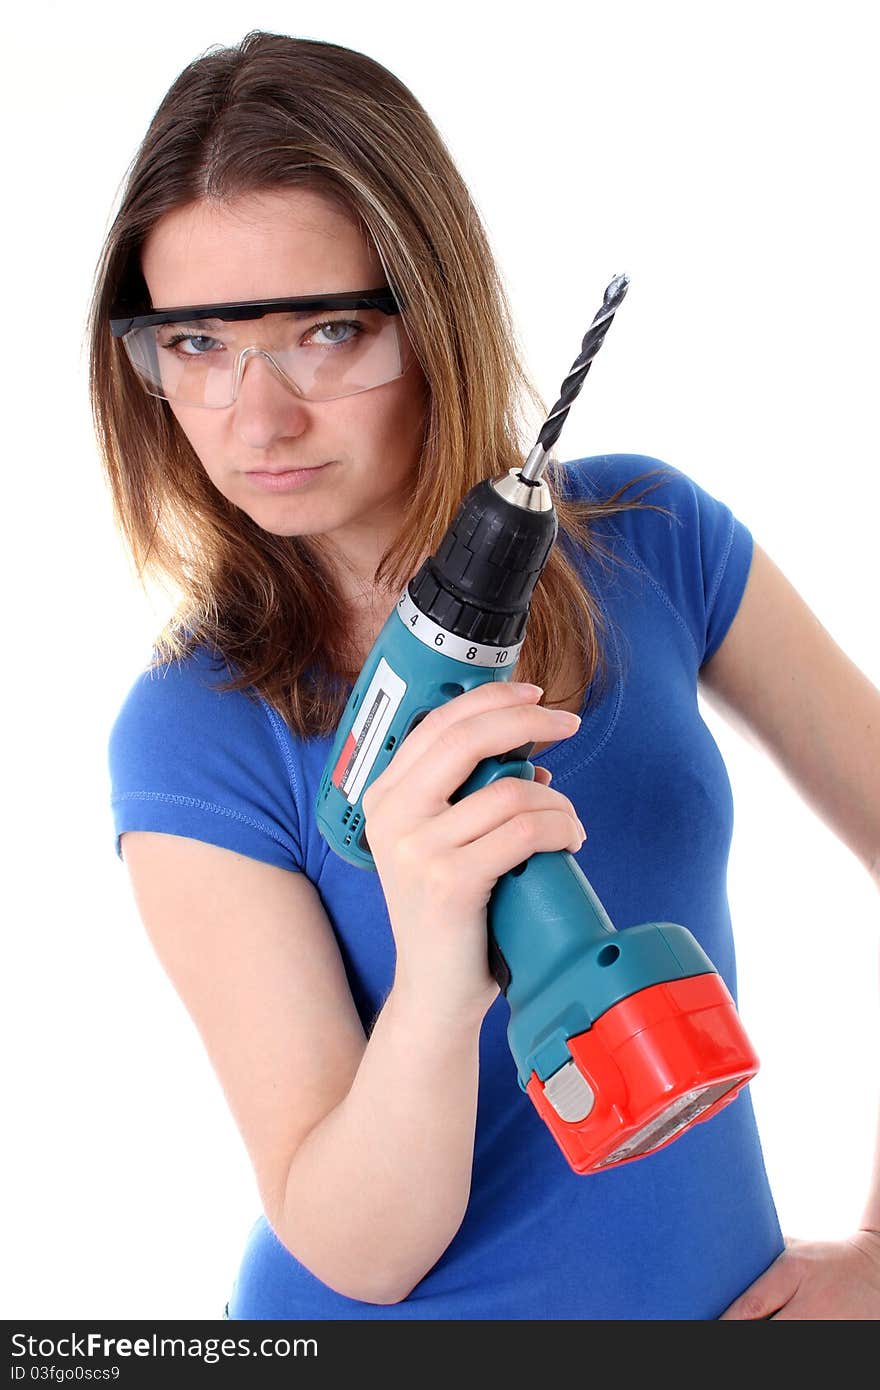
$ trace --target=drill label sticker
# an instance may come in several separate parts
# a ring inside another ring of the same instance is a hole
[[[357,803],[377,756],[382,748],[394,717],[407,690],[406,682],[394,671],[383,656],[380,661],[366,691],[348,737],[343,746],[332,775],[332,782],[351,804]]]

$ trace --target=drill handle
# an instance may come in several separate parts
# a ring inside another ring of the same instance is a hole
[[[490,961],[493,972],[505,996],[527,979],[531,985],[564,970],[571,956],[577,956],[591,942],[603,942],[615,929],[599,900],[570,853],[563,851],[537,852],[496,880],[487,909]],[[515,776],[534,781],[535,769],[527,756],[534,746],[533,742],[499,756],[482,760],[450,800],[455,802],[504,776]]]

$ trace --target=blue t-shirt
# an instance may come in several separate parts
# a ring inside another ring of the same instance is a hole
[[[471,1195],[464,1221],[447,1250],[405,1301],[388,1306],[360,1302],[331,1290],[285,1249],[262,1214],[251,1229],[227,1308],[232,1319],[715,1319],[782,1251],[783,1241],[766,1174],[748,1088],[718,1114],[656,1154],[600,1174],[574,1175],[518,1081],[506,1036],[509,1007],[500,995],[485,1017],[480,1038],[480,1080]],[[726,884],[733,820],[732,794],[723,758],[697,707],[697,673],[722,642],[740,602],[751,562],[752,536],[730,510],[677,469],[645,497],[675,514],[636,509],[591,524],[615,559],[605,566],[561,538],[610,624],[604,644],[611,669],[600,700],[588,690],[580,730],[532,759],[553,771],[553,786],[570,798],[590,834],[576,858],[618,930],[645,921],[673,921],[690,928],[736,998],[735,960]],[[394,947],[379,876],[341,861],[317,832],[313,804],[332,738],[298,739],[267,702],[213,688],[230,673],[202,649],[186,661],[137,677],[109,735],[109,757],[116,836],[131,828],[199,838],[310,877],[336,932],[357,1009],[368,1027],[393,983]],[[603,499],[661,461],[640,455],[611,455],[568,463],[565,489],[573,496]],[[623,495],[637,498],[644,482]]]

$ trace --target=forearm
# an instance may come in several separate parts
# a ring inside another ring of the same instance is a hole
[[[405,1296],[439,1259],[460,1226],[469,1198],[477,1104],[480,1021],[450,1026],[392,990],[373,1028],[360,1065],[347,1095],[309,1134],[295,1154],[288,1176],[284,1205],[276,1233],[293,1254],[322,1281],[347,1296],[379,1304],[398,1301]]]
[[[874,1155],[873,1171],[869,1191],[861,1221],[862,1228],[880,1232],[880,1116],[878,1121]]]
[[[880,1112],[878,1114],[872,1173],[868,1194],[863,1213],[861,1223],[862,1228],[880,1232]],[[872,860],[869,871],[876,886],[880,892],[880,854]]]
[[[880,1232],[880,1114],[878,1114],[872,1175],[861,1223],[863,1228]],[[876,856],[870,869],[875,885],[880,891],[880,856]]]

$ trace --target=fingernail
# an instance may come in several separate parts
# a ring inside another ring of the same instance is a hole
[[[543,688],[535,684],[522,683],[518,686],[523,695],[541,695],[544,693]]]

